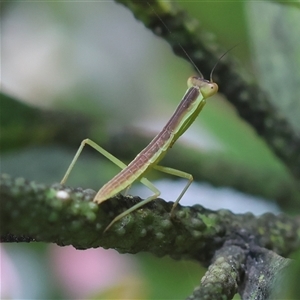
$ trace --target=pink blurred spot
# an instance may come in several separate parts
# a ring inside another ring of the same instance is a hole
[[[99,293],[119,284],[129,277],[139,277],[135,260],[127,255],[121,255],[113,250],[105,250],[100,248],[96,249],[81,250],[77,250],[70,246],[66,247],[50,246],[50,262],[52,262],[52,269],[58,281],[68,296],[75,298],[84,298],[92,294]]]
[[[0,246],[0,257],[1,265],[0,292],[0,298],[3,299],[12,299],[10,298],[18,297],[21,293],[21,287],[20,278],[13,262],[9,256],[7,254],[3,247]]]

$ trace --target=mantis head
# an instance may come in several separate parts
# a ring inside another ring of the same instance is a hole
[[[212,96],[218,92],[218,86],[215,82],[209,81],[201,77],[195,76],[191,76],[190,78],[189,76],[187,83],[189,88],[192,87],[198,87],[201,93],[204,98],[207,98]]]

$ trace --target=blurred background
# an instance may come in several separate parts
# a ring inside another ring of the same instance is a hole
[[[99,2],[6,2],[2,4],[1,19],[1,91],[12,98],[58,116],[62,113],[83,117],[97,125],[91,136],[85,136],[99,143],[118,143],[120,152],[127,147],[125,137],[137,134],[149,141],[164,125],[175,109],[185,92],[187,78],[195,73],[190,64],[174,55],[169,45],[144,27],[127,8],[112,1]],[[201,279],[201,267],[195,262],[176,262],[167,257],[158,258],[146,253],[135,255],[122,255],[113,250],[98,249],[79,251],[72,248],[32,243],[28,244],[2,245],[1,254],[1,298],[20,299],[138,299],[182,299],[188,296]],[[274,102],[297,128],[299,109],[295,96],[299,90],[299,60],[296,55],[300,50],[295,24],[300,13],[291,6],[268,2],[256,3],[219,1],[215,2],[177,2],[183,8],[224,47],[224,52],[235,44],[241,43],[228,54],[264,88]],[[178,142],[182,156],[188,156],[190,151],[196,153],[209,162],[220,156],[229,159],[242,169],[255,170],[254,177],[260,178],[260,174],[276,173],[282,181],[290,181],[290,176],[285,168],[256,134],[238,115],[221,93],[211,98],[195,123]],[[70,147],[56,142],[44,144],[37,142],[19,146],[13,133],[10,137],[14,146],[1,144],[1,161],[1,172],[49,184],[60,181],[77,149],[76,145]],[[277,187],[271,187],[269,193],[247,193],[221,184],[217,187],[206,181],[193,183],[180,203],[184,205],[193,205],[192,199],[199,199],[198,203],[212,209],[225,208],[241,213],[251,211],[257,214],[281,211],[272,196]],[[117,168],[99,154],[86,149],[80,158],[67,184],[73,186],[98,189],[118,172]],[[184,186],[186,182],[154,174],[154,182],[161,191],[163,199],[174,201]],[[129,192],[143,197],[151,193],[138,185]],[[16,114],[13,107],[6,116],[13,123]],[[216,170],[222,178],[230,175],[230,170]],[[127,162],[142,149],[131,145],[135,151],[132,157],[123,157]],[[188,172],[177,158],[173,165]],[[81,125],[75,121],[74,132],[75,138]],[[75,142],[79,146],[81,139]]]

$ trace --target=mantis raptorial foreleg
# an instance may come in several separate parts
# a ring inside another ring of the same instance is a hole
[[[79,157],[85,145],[89,145],[108,159],[122,169],[126,169],[127,165],[117,158],[93,141],[89,139],[86,139],[81,142],[81,144],[76,153],[63,178],[60,183],[65,185],[66,180],[67,180]],[[147,179],[147,178],[143,177],[140,180],[140,182],[150,189],[150,190],[154,192],[153,199],[157,198],[160,194],[159,190]],[[126,194],[129,189],[131,185],[129,185],[126,189]],[[148,198],[144,200],[144,201],[148,200],[149,199]],[[137,207],[137,208],[143,205],[143,204]],[[129,213],[135,209],[131,210]]]
[[[62,180],[61,179],[61,184],[65,184],[65,183],[69,176],[85,145],[89,145],[108,159],[114,163],[122,169],[126,168],[128,166],[127,165],[117,158],[111,154],[103,148],[96,143],[89,139],[86,139],[82,141],[81,144],[76,153],[64,176]]]
[[[85,145],[89,145],[116,165],[122,169],[126,169],[127,165],[117,158],[93,141],[89,139],[86,139],[81,142],[81,144],[76,153],[64,176],[60,183],[64,185],[69,176],[76,163]],[[159,191],[149,180],[144,177],[140,178],[140,182],[154,192],[157,197],[161,194],[160,193]],[[129,189],[131,185],[130,185],[126,187],[126,194]]]

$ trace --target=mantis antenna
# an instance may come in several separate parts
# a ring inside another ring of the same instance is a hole
[[[213,82],[213,78],[212,80],[213,73],[215,69],[219,63],[222,58],[229,52],[239,45],[239,44],[240,43],[236,44],[223,53],[219,58],[213,67],[210,74],[210,82]]]
[[[197,66],[187,52],[182,45],[178,42],[177,43],[181,49],[187,57],[198,73],[203,80],[204,77],[203,75]],[[150,4],[148,1],[147,3],[150,8],[161,22],[166,29],[171,35],[173,34],[162,19],[157,13],[154,9]]]

